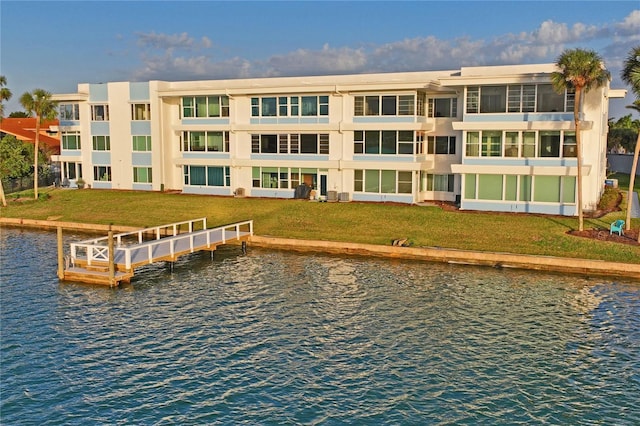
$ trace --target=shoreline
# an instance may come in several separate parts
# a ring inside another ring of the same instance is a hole
[[[368,256],[427,261],[433,262],[506,268],[587,275],[640,279],[640,264],[635,264],[576,258],[567,258],[494,252],[484,252],[434,247],[407,247],[313,240],[303,240],[266,236],[253,235],[248,242],[258,247],[303,252],[315,252],[335,254]],[[138,227],[62,222],[54,220],[40,220],[13,218],[0,218],[0,226],[38,228],[36,229],[54,230],[58,228],[84,232],[106,232],[110,229],[117,232],[126,232],[141,229]]]

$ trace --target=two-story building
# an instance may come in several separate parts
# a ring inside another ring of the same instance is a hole
[[[53,96],[60,106],[61,155],[62,175],[73,183],[81,177],[93,188],[148,190],[176,190],[186,193],[237,196],[292,198],[303,183],[329,200],[414,203],[434,200],[459,202],[462,209],[529,212],[576,215],[576,163],[572,93],[556,94],[549,83],[554,64],[516,66],[466,67],[459,70],[375,74],[167,82],[163,81],[80,84],[77,93]],[[606,146],[608,99],[625,95],[605,87],[589,92],[584,99],[582,120],[584,148],[584,209],[594,209],[601,194],[606,170]]]

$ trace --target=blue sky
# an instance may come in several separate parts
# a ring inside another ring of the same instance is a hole
[[[77,84],[116,81],[179,80],[455,69],[464,66],[554,62],[564,49],[577,47],[593,49],[602,56],[613,77],[612,88],[625,88],[619,77],[622,62],[633,46],[640,44],[640,2],[636,1],[330,1],[71,1],[2,1],[0,5],[0,71],[15,96],[5,105],[5,114],[22,109],[18,101],[22,93],[39,87],[56,94],[76,92]],[[630,93],[625,100],[612,100],[610,116],[619,117],[632,112],[624,107],[632,103],[633,97]]]

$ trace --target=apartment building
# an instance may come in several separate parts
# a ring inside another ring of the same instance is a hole
[[[576,167],[572,93],[557,94],[551,89],[550,74],[555,69],[553,64],[512,66],[465,67],[458,70],[371,74],[168,82],[164,81],[79,84],[77,93],[54,95],[60,109],[62,179],[67,178],[73,186],[80,177],[94,189],[175,190],[185,193],[236,196],[294,198],[304,184],[318,197],[344,201],[416,203],[428,201],[457,201],[463,209],[576,215]],[[589,92],[583,103],[584,179],[584,209],[594,209],[602,191],[606,170],[606,145],[608,100],[625,94],[605,87]]]

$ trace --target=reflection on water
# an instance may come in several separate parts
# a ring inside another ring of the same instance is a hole
[[[0,424],[301,424],[639,424],[637,396],[640,391],[640,286],[638,282],[608,282],[601,279],[404,261],[300,254],[252,249],[244,256],[234,247],[219,250],[212,260],[208,253],[186,256],[174,265],[152,265],[136,271],[133,284],[116,289],[56,281],[55,234],[1,229],[1,337]]]

